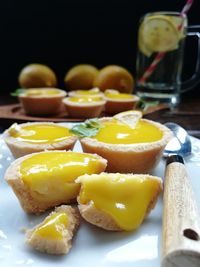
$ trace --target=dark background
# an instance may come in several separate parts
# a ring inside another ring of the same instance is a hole
[[[76,64],[85,63],[92,64],[100,68],[109,64],[117,64],[128,68],[131,73],[135,75],[136,48],[137,40],[137,28],[139,17],[148,12],[155,11],[181,11],[185,1],[179,0],[140,0],[136,1],[132,0],[84,0],[34,0],[5,0],[0,2],[0,36],[1,40],[0,59],[0,92],[12,91],[19,87],[17,77],[22,67],[30,63],[41,63],[46,64],[52,68],[56,73],[59,81],[59,87],[63,87],[63,79],[66,72],[69,68]],[[188,41],[186,45],[187,55],[185,59],[185,66],[183,74],[184,79],[189,77],[194,70],[195,52],[197,44],[193,41]],[[200,1],[196,0],[188,15],[189,19],[189,24],[200,24]],[[198,92],[193,90],[193,94]]]

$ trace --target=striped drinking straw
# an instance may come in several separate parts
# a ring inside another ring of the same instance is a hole
[[[144,73],[142,77],[138,80],[138,83],[143,84],[147,79],[147,78],[151,76],[151,75],[154,71],[159,63],[163,58],[165,56],[166,52],[160,52],[158,53],[157,53],[153,61]],[[180,14],[182,16],[184,16],[188,12],[191,7],[193,3],[193,0],[187,0],[187,1]],[[178,30],[181,30],[182,26],[182,22],[178,27]]]

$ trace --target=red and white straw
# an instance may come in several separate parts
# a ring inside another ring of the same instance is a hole
[[[154,71],[159,63],[163,58],[165,56],[166,52],[158,52],[153,61],[147,69],[143,75],[138,81],[138,83],[142,84],[143,83],[147,80],[147,78],[151,76],[151,75]],[[186,14],[190,9],[193,3],[193,0],[187,0],[187,1],[180,14],[182,16]],[[182,26],[182,22],[178,27],[178,30],[181,30]]]

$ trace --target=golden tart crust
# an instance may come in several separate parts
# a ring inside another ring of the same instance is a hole
[[[30,88],[25,90],[25,93],[20,94],[19,96],[19,100],[26,114],[31,115],[48,115],[55,114],[59,113],[62,107],[62,100],[66,95],[67,93],[63,90],[56,88]],[[32,91],[30,90],[46,90],[51,91],[49,90],[54,90],[58,92],[57,94],[29,94],[28,92]]]
[[[92,118],[99,117],[102,112],[104,109],[105,104],[105,100],[102,98],[101,100],[97,101],[93,101],[86,103],[82,103],[74,102],[70,101],[70,97],[63,99],[63,102],[67,111],[68,112],[70,117],[75,118]],[[92,95],[91,99],[94,98]]]
[[[25,183],[21,177],[19,170],[21,163],[27,159],[31,158],[33,156],[40,154],[45,153],[45,150],[44,152],[40,152],[24,156],[17,159],[10,165],[5,174],[4,178],[9,185],[10,185],[18,199],[21,205],[25,212],[30,213],[39,213],[43,212],[52,207],[59,206],[57,205],[73,203],[75,202],[75,197],[72,199],[64,201],[66,203],[61,203],[60,200],[49,201],[49,203],[42,201],[39,198],[37,199],[33,196],[30,188]],[[107,163],[107,161],[98,155],[91,154],[93,155],[91,156],[95,156],[98,161],[98,169],[95,173],[100,173],[104,171],[106,167]],[[48,151],[49,153],[60,152],[62,151],[58,150],[60,151]],[[72,151],[65,151],[67,153]],[[51,196],[49,196],[49,199],[51,200]],[[33,192],[36,193],[37,195],[37,192]],[[72,181],[71,184],[73,184]],[[80,153],[83,154],[85,153]]]
[[[134,109],[136,107],[138,100],[139,102],[139,97],[135,95],[130,95],[130,98],[113,98],[105,95],[106,104],[105,105],[105,112],[108,114],[112,115],[117,113]],[[116,91],[114,90],[106,90],[109,91]],[[116,93],[118,95],[120,96],[120,93]]]
[[[90,138],[86,137],[81,139],[80,141],[84,152],[91,153],[95,153],[108,160],[108,164],[106,170],[108,172],[133,173],[149,173],[155,168],[159,161],[162,156],[163,151],[165,147],[171,138],[172,134],[168,128],[161,124],[150,120],[142,119],[142,121],[145,121],[155,126],[163,132],[163,136],[160,140],[152,142],[145,143],[123,144],[110,144],[98,141],[94,138]],[[99,121],[104,122],[112,120],[112,117],[108,118],[100,118]]]
[[[41,144],[31,143],[23,141],[11,136],[9,133],[9,129],[8,129],[4,132],[3,137],[7,145],[15,158],[18,158],[31,153],[38,152],[46,150],[72,150],[78,138],[76,136],[72,135],[67,138],[64,140],[59,142],[55,142],[48,144]],[[52,122],[32,122],[30,123],[25,123],[19,124],[19,126],[40,125],[57,125]],[[69,129],[68,127],[62,125],[62,127]]]
[[[61,205],[63,206],[56,207],[54,211],[49,214],[46,218],[47,219],[51,217],[53,215],[57,213],[65,213],[68,217],[68,224],[66,228],[67,229],[63,229],[63,239],[59,240],[50,240],[46,238],[38,236],[39,235],[34,234],[35,230],[39,228],[39,227],[43,225],[43,223],[41,223],[37,225],[32,229],[28,230],[26,234],[26,243],[31,247],[36,250],[50,254],[60,255],[63,254],[67,254],[71,248],[72,246],[72,239],[75,233],[79,226],[80,222],[80,216],[77,209],[72,207],[68,205]]]
[[[77,199],[79,205],[78,206],[81,215],[84,219],[90,223],[106,230],[113,231],[120,231],[125,230],[117,224],[113,217],[108,213],[100,209],[94,205],[93,200],[88,201],[88,203],[82,203],[80,198],[82,187],[81,187],[79,195]],[[102,173],[98,175],[84,175],[79,177],[76,181],[77,182],[83,184],[84,184],[84,178],[87,177],[91,177],[91,179],[103,175],[104,176],[106,175],[112,180],[113,184],[116,178],[116,177],[121,175],[123,180],[125,180],[130,177],[130,178],[134,179],[134,177],[138,178],[142,180],[156,181],[157,183],[156,190],[152,193],[152,197],[149,202],[146,208],[144,215],[144,217],[141,222],[147,217],[150,212],[155,207],[159,195],[162,190],[162,182],[161,178],[158,177],[145,174],[146,175],[140,174],[129,174],[109,173]],[[140,225],[139,223],[135,229],[139,227]],[[122,203],[123,203],[122,197],[121,199]],[[135,206],[137,203],[136,201]],[[137,207],[140,208],[142,207]]]

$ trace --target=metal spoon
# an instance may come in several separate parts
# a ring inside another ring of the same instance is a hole
[[[183,156],[183,157],[188,156],[191,154],[192,147],[190,138],[186,130],[177,124],[172,122],[167,122],[169,123],[165,123],[165,127],[166,126],[173,132],[174,136],[165,148],[164,152],[164,156],[167,156],[177,154]]]
[[[186,131],[178,125],[173,123],[167,123],[166,126],[170,128],[174,134],[174,138],[170,141],[165,150],[164,155],[167,156],[167,163],[165,177],[163,205],[164,203],[163,218],[163,226],[162,233],[163,231],[162,250],[162,267],[195,267],[200,266],[200,216],[198,208],[186,169],[184,163],[182,156],[188,156],[191,152],[191,141]]]

